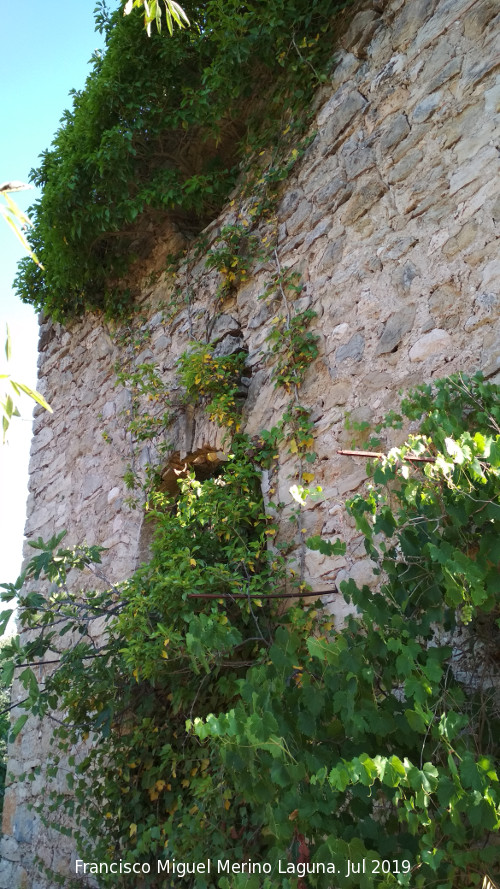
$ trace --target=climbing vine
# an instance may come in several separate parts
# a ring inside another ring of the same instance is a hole
[[[476,886],[487,872],[494,880],[500,867],[498,844],[490,841],[500,826],[498,674],[499,629],[500,433],[499,387],[459,375],[408,394],[391,424],[418,420],[420,433],[372,464],[371,487],[348,504],[380,581],[375,591],[348,581],[342,591],[354,609],[342,629],[319,606],[281,610],[269,596],[283,586],[288,569],[283,555],[265,543],[274,521],[265,512],[260,493],[260,456],[254,442],[237,433],[223,471],[210,480],[183,479],[177,500],[157,493],[152,512],[157,526],[151,561],[118,588],[108,583],[100,592],[77,592],[67,583],[69,569],[99,570],[99,548],[63,549],[61,537],[34,543],[36,553],[19,584],[4,588],[4,599],[20,589],[23,627],[44,629],[23,646],[15,639],[4,648],[6,682],[16,668],[26,692],[25,710],[46,718],[59,711],[66,715],[53,732],[59,748],[48,773],[56,777],[60,761],[69,755],[68,794],[54,787],[51,806],[40,813],[49,824],[60,824],[61,807],[76,820],[75,834],[84,860],[150,864],[144,886],[161,886],[155,862],[251,861],[269,864],[270,871],[186,872],[183,883],[196,889],[266,889],[326,886],[335,872],[346,886]],[[328,556],[343,552],[344,544],[314,537],[306,543]],[[57,660],[57,667],[39,687],[33,668],[41,662]],[[126,874],[100,877],[103,886],[134,886]],[[45,576],[54,587],[49,600],[40,595],[32,583]],[[107,616],[107,637],[93,637],[93,619]],[[79,643],[67,648],[65,636],[77,631]],[[20,731],[28,714],[19,718],[13,732]]]
[[[145,36],[141,9],[132,8],[126,17],[119,8],[111,15],[102,1],[96,8],[96,26],[105,35],[105,53],[96,53],[84,90],[73,92],[73,107],[64,113],[62,124],[30,179],[44,192],[31,210],[34,225],[27,238],[45,268],[21,262],[16,284],[20,297],[60,321],[93,310],[115,318],[131,312],[134,295],[133,281],[125,278],[131,261],[146,256],[159,232],[173,226],[189,243],[220,210],[238,176],[255,166],[255,161],[285,130],[291,146],[305,128],[311,96],[331,65],[331,32],[336,15],[347,3],[333,0],[253,2],[205,0],[182,4],[191,28],[176,28],[169,39],[156,32]],[[228,267],[223,279],[226,288],[243,276],[244,266]],[[160,3],[148,7],[151,16],[162,8]],[[176,8],[180,23],[184,21],[176,4],[166,4],[167,9]]]

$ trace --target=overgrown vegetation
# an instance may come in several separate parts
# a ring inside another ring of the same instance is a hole
[[[38,551],[20,583],[23,627],[44,629],[22,648],[18,640],[7,647],[6,681],[20,663],[26,711],[48,717],[57,711],[66,715],[53,731],[63,759],[70,753],[67,795],[54,791],[47,821],[60,824],[61,807],[73,816],[82,857],[89,861],[142,862],[145,886],[161,886],[156,861],[213,862],[212,872],[187,872],[181,883],[194,889],[293,889],[329,886],[335,879],[347,886],[434,886],[443,889],[478,885],[485,871],[497,878],[500,868],[499,845],[489,841],[500,826],[498,659],[499,647],[500,415],[499,386],[457,376],[419,389],[403,400],[401,415],[420,424],[420,432],[374,467],[371,488],[349,504],[381,583],[376,591],[348,582],[342,590],[356,610],[341,629],[319,607],[282,610],[264,597],[284,586],[291,573],[285,551],[265,544],[276,532],[260,501],[260,455],[246,437],[235,435],[232,456],[221,475],[204,482],[183,480],[178,500],[156,495],[153,513],[157,526],[151,561],[124,584],[91,594],[66,586],[67,570],[99,563],[99,549],[63,550],[60,538],[33,544]],[[268,863],[271,871],[217,872],[218,861]],[[59,663],[41,688],[35,679],[34,664],[55,658]],[[343,551],[343,544],[315,538],[308,545],[329,555]],[[133,886],[136,876],[100,876],[102,886]],[[92,619],[106,614],[107,637],[92,638]],[[46,600],[32,584],[46,576],[55,591]],[[65,642],[75,633],[80,642],[68,649]],[[48,773],[57,777],[58,755]],[[21,715],[13,732],[19,732],[26,717]]]
[[[166,223],[176,225],[189,239],[218,213],[240,170],[286,131],[289,145],[304,125],[312,94],[331,62],[331,27],[336,13],[348,3],[331,0],[252,2],[207,0],[182,4],[193,27],[175,31],[170,39],[155,32],[147,39],[139,9],[124,18],[121,9],[110,15],[103,2],[98,3],[96,21],[106,40],[105,54],[96,54],[84,91],[73,93],[73,108],[65,113],[51,148],[43,153],[39,167],[32,172],[32,181],[44,191],[32,210],[34,226],[28,238],[45,269],[22,260],[16,283],[20,297],[59,320],[93,309],[115,317],[130,310],[132,296],[123,280],[131,259],[145,255]],[[228,268],[226,282],[243,271]]]

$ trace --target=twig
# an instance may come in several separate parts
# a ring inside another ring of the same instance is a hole
[[[329,590],[295,593],[279,593],[259,595],[260,594],[188,594],[188,598],[213,599],[255,599],[259,600],[266,599],[274,599],[303,598],[327,595],[338,591],[334,588]]]
[[[378,452],[359,450],[337,450],[338,455],[378,458],[386,457],[387,455],[382,452]],[[400,457],[401,460],[415,462],[435,463],[435,458],[412,456],[406,454]]]

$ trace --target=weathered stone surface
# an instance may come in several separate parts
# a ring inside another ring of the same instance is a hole
[[[479,231],[479,227],[477,223],[470,221],[464,225],[458,234],[446,241],[442,248],[443,254],[449,259],[457,253],[466,249],[469,245],[473,243],[477,236]]]
[[[213,357],[218,358],[231,355],[241,350],[243,345],[242,338],[230,335],[226,335],[217,344],[213,351]]]
[[[405,179],[414,172],[415,168],[423,158],[423,152],[419,149],[415,149],[405,156],[390,170],[388,178],[389,182],[392,184],[398,183]]]
[[[460,307],[460,296],[455,287],[449,284],[444,284],[433,292],[429,298],[429,308],[435,320],[439,321],[439,326],[447,328],[451,327],[455,327],[458,322],[458,314]]]
[[[404,112],[397,112],[384,122],[384,128],[380,137],[379,144],[381,151],[384,156],[395,146],[401,142],[410,132],[410,127],[407,116]]]
[[[214,344],[218,343],[222,338],[229,334],[238,335],[240,328],[240,323],[231,315],[223,313],[216,317],[210,329],[210,342]]]
[[[351,152],[346,155],[344,162],[348,180],[352,181],[375,165],[375,156],[372,149],[369,146],[359,145]]]
[[[396,349],[401,342],[404,335],[412,329],[415,317],[416,311],[414,304],[408,306],[392,314],[387,321],[375,351],[376,356],[392,352]]]
[[[18,806],[14,819],[13,832],[13,836],[17,843],[31,843],[33,836],[37,818],[32,812],[28,811],[27,806]]]
[[[413,0],[413,2],[404,4],[401,13],[395,20],[392,32],[392,44],[395,49],[401,49],[408,45],[415,36],[417,31],[434,11],[436,4],[436,0]]]
[[[482,172],[482,164],[480,159],[475,159],[462,165],[455,171],[451,175],[449,180],[450,184],[450,194],[454,194],[473,181],[480,179]]]
[[[341,346],[337,349],[335,357],[337,362],[340,363],[349,359],[356,361],[361,360],[364,352],[365,342],[364,337],[360,334],[356,332],[346,344]]]
[[[442,92],[436,92],[426,97],[414,108],[412,115],[412,123],[424,123],[434,112],[440,105],[442,101]]]
[[[353,223],[365,214],[385,193],[386,187],[381,179],[372,177],[369,181],[359,184],[355,192],[341,212],[341,217],[344,224]]]
[[[326,248],[322,256],[318,266],[318,270],[320,273],[327,272],[336,266],[341,260],[343,255],[345,244],[345,238],[341,237],[331,242]]]
[[[345,35],[342,39],[342,44],[345,50],[349,51],[354,54],[357,58],[366,58],[366,49],[376,31],[381,25],[381,19],[379,13],[374,10],[367,9],[357,14],[353,19]]]
[[[353,91],[339,104],[331,109],[331,115],[325,128],[324,135],[322,133],[322,139],[331,151],[340,135],[344,133],[355,117],[366,105],[367,103],[363,96],[357,91]]]
[[[493,289],[500,293],[500,260],[496,259],[486,264],[482,273],[481,282],[482,287],[486,289]]]
[[[472,40],[476,40],[480,38],[485,29],[499,13],[497,0],[484,0],[474,5],[465,18],[463,25],[465,36]]]
[[[312,211],[312,205],[307,201],[303,199],[291,217],[287,221],[286,223],[288,235],[292,236],[302,229],[307,220],[310,218]]]
[[[437,354],[447,352],[453,343],[450,334],[446,330],[436,328],[420,338],[410,350],[409,357],[411,362],[422,361]]]

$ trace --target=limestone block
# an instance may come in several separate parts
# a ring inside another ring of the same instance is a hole
[[[497,76],[495,84],[490,89],[485,91],[484,96],[485,107],[484,108],[486,115],[495,115],[500,113],[500,75]]]
[[[299,229],[302,229],[304,225],[311,216],[313,211],[313,207],[307,200],[303,200],[299,205],[291,217],[288,219],[286,224],[288,235],[292,236],[298,233]]]
[[[497,0],[481,0],[481,2],[474,4],[465,18],[463,24],[465,36],[471,40],[475,41],[480,38],[485,29],[491,21],[499,13]]]
[[[391,282],[399,291],[403,295],[409,292],[413,281],[421,274],[409,260],[404,265],[397,268],[391,277]]]
[[[371,587],[376,585],[379,581],[378,576],[374,574],[374,570],[377,566],[376,563],[369,559],[363,559],[356,562],[348,572],[348,576],[354,580],[358,587],[368,586]]]
[[[410,236],[408,237],[398,238],[394,241],[386,246],[378,249],[377,253],[382,263],[385,264],[391,260],[399,259],[418,242],[418,238],[414,236]]]
[[[435,9],[437,0],[413,0],[413,2],[403,4],[402,9],[397,16],[394,22],[392,30],[392,44],[395,49],[403,49],[413,40],[419,30]]]
[[[429,308],[435,321],[438,321],[440,327],[451,328],[457,326],[460,308],[460,294],[455,287],[449,284],[444,284],[431,293],[429,300]]]
[[[302,190],[293,190],[291,191],[287,191],[284,198],[280,204],[278,210],[278,216],[281,221],[285,221],[294,214],[304,196]]]
[[[442,103],[443,96],[441,92],[439,91],[426,96],[414,109],[411,116],[414,123],[422,123],[426,121]]]
[[[211,326],[210,337],[210,342],[214,344],[218,343],[222,338],[229,334],[239,336],[241,332],[239,322],[231,315],[223,313],[216,316],[216,317]]]
[[[3,836],[0,841],[0,860],[5,859],[12,862],[20,861],[21,858],[21,854],[17,840],[12,837]]]
[[[356,361],[360,361],[364,354],[365,340],[363,334],[357,333],[352,336],[348,342],[337,349],[335,356],[336,362],[340,363],[349,359]]]
[[[81,489],[83,499],[87,499],[97,492],[102,487],[103,479],[100,474],[94,473],[87,473],[84,478]]]
[[[375,351],[375,357],[396,350],[404,336],[412,329],[415,318],[416,308],[414,304],[410,304],[404,308],[392,314],[385,323],[384,328]]]
[[[337,382],[326,387],[324,393],[324,405],[326,409],[332,406],[343,405],[348,401],[352,391],[352,387],[348,384],[344,382]]]
[[[486,57],[475,63],[463,72],[462,78],[463,90],[464,94],[472,95],[479,85],[491,74],[497,70],[500,65],[500,58],[498,54],[486,54]]]
[[[384,121],[382,132],[378,142],[382,155],[385,156],[390,150],[401,142],[410,132],[410,126],[406,114],[402,112],[397,112]]]
[[[352,181],[375,165],[375,156],[373,150],[365,144],[362,143],[350,153],[345,156],[344,163],[348,180]]]
[[[496,259],[486,264],[483,270],[481,284],[484,289],[490,289],[500,293],[500,260]]]
[[[434,94],[437,90],[451,79],[459,74],[461,70],[462,60],[456,57],[448,61],[449,57],[450,47],[443,45],[441,41],[437,44],[440,51],[440,60],[444,65],[432,78],[426,87],[426,91]],[[426,68],[427,76],[429,73]]]
[[[463,111],[444,122],[440,130],[440,134],[443,146],[447,148],[451,147],[457,143],[459,139],[471,133],[476,133],[484,130],[484,123],[483,112],[480,106],[476,103],[466,107]]]
[[[25,870],[16,863],[12,863],[6,860],[0,860],[0,889],[17,889],[18,886],[22,886],[21,880],[27,876]]]
[[[436,328],[431,331],[419,339],[410,350],[409,354],[410,362],[423,361],[437,354],[446,353],[452,348],[452,339],[449,333],[443,329]]]
[[[360,60],[353,54],[341,50],[336,56],[336,65],[332,77],[332,85],[333,89],[337,89],[342,86],[345,82],[353,78],[360,66]],[[318,117],[318,123],[321,124],[325,121],[321,119],[322,110]]]
[[[54,436],[53,430],[47,424],[40,429],[40,431],[34,436],[31,447],[31,455],[37,454],[40,450],[44,448],[53,440]]]
[[[424,141],[429,134],[433,134],[434,130],[434,125],[432,120],[421,124],[412,123],[411,129],[407,136],[403,138],[398,142],[393,145],[389,153],[391,161],[395,164],[397,163],[419,144]]]
[[[28,810],[26,805],[21,805],[17,807],[14,819],[13,830],[13,838],[19,843],[32,843],[37,817],[33,812]]]
[[[352,193],[352,187],[346,183],[345,178],[337,176],[322,187],[314,195],[315,204],[327,211],[334,213],[336,209],[348,200]]]
[[[213,357],[218,358],[228,356],[234,354],[242,349],[243,345],[243,341],[241,337],[230,335],[226,335],[217,344],[213,351]]]
[[[414,173],[415,169],[422,160],[424,155],[420,149],[414,149],[405,156],[389,171],[388,180],[391,184],[399,183],[408,177],[409,175]]]
[[[332,226],[332,222],[330,218],[326,218],[319,222],[306,236],[304,240],[304,248],[308,249],[321,237],[328,233]]]
[[[480,229],[479,225],[473,221],[469,221],[463,226],[458,234],[451,238],[443,245],[442,250],[443,254],[449,259],[459,252],[464,250],[473,243]]]
[[[346,132],[359,112],[366,107],[367,103],[363,96],[357,91],[353,91],[338,105],[338,97],[336,103],[331,106],[329,119],[321,136],[322,142],[327,150],[332,150],[337,142],[340,136]]]
[[[498,173],[498,156],[496,151],[493,147],[487,146],[482,149],[468,162],[463,164],[454,172],[449,176],[450,188],[450,195],[454,194],[472,182],[483,179],[486,174],[486,166],[488,162],[493,161],[491,175],[496,176]]]
[[[353,195],[345,205],[341,212],[342,222],[346,225],[351,224],[366,214],[369,209],[383,196],[387,189],[385,185],[380,178],[373,178],[358,185]]]
[[[377,30],[381,25],[381,19],[379,14],[373,9],[368,9],[360,12],[354,16],[346,33],[342,39],[342,45],[345,50],[350,52],[358,58],[366,58],[367,52],[367,48]]]
[[[171,338],[165,334],[161,334],[152,340],[152,347],[154,351],[155,357],[167,350],[171,344]]]

